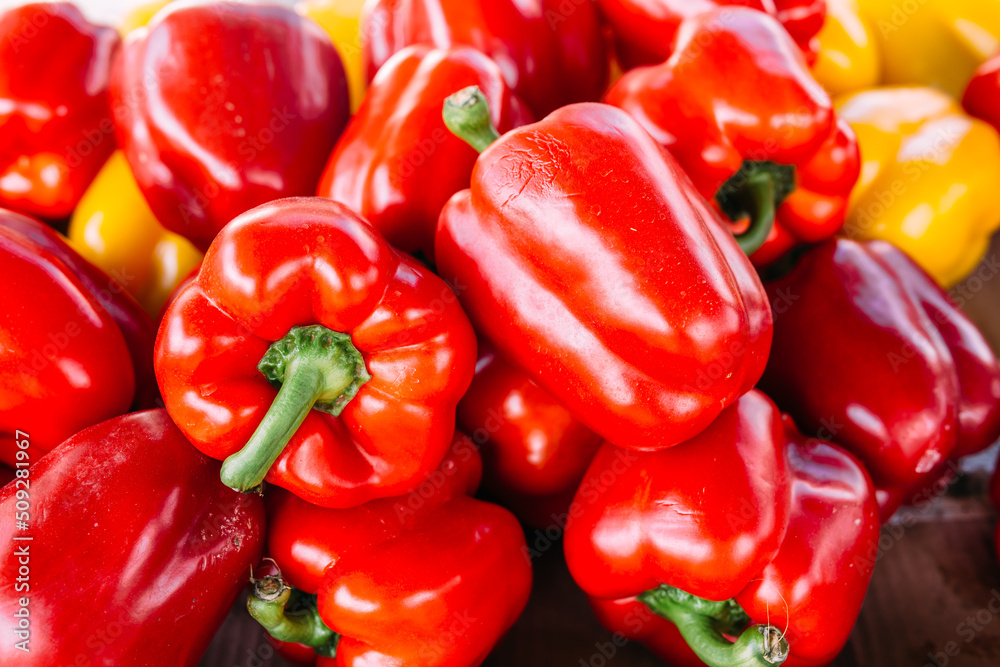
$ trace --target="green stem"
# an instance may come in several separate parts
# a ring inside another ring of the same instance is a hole
[[[748,206],[750,218],[750,224],[746,231],[736,236],[736,241],[745,254],[751,255],[763,246],[774,225],[776,212],[775,201],[775,187],[771,176],[765,173],[757,173],[748,177],[744,191],[749,201]]]
[[[745,615],[734,601],[714,602],[702,599],[665,584],[638,596],[652,611],[674,623],[689,646],[708,667],[771,667],[782,663],[788,656],[789,648],[779,629],[769,625],[753,625],[746,627],[733,643],[722,634],[739,632],[741,625],[745,625]]]
[[[501,136],[493,124],[488,101],[478,86],[469,86],[448,97],[445,101],[442,114],[445,125],[453,134],[467,143],[478,152],[482,152]]]
[[[223,462],[220,479],[228,486],[239,491],[248,491],[260,485],[269,470],[312,409],[317,409],[337,416],[369,378],[361,353],[352,344],[349,336],[318,325],[293,328],[286,336],[272,344],[259,363],[258,368],[268,381],[279,388],[277,396],[246,445]]]
[[[749,216],[750,222],[747,230],[736,236],[737,243],[747,255],[753,254],[764,244],[775,223],[777,208],[795,188],[795,167],[788,165],[783,165],[768,161],[745,161],[740,168],[717,192],[715,198],[723,212],[734,222]]]
[[[259,622],[272,637],[282,642],[297,643],[312,647],[318,654],[330,657],[335,657],[339,635],[327,627],[320,617],[315,602],[315,596],[310,596],[288,586],[279,575],[269,575],[262,579],[253,581],[253,587],[247,601],[247,608],[252,617]]]

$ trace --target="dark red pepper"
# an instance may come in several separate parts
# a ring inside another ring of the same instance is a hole
[[[609,90],[604,101],[627,110],[664,147],[676,157],[705,198],[714,202],[740,232],[741,244],[759,266],[774,261],[797,243],[818,241],[834,235],[843,226],[849,195],[859,175],[860,161],[856,138],[848,125],[836,118],[830,96],[816,83],[802,57],[779,22],[765,13],[741,7],[726,7],[685,21],[677,34],[674,57],[661,64],[629,72]]]
[[[27,460],[32,463],[68,437],[88,426],[127,411],[134,402],[147,407],[157,396],[151,370],[153,326],[147,314],[114,281],[78,256],[52,229],[39,222],[13,212],[0,210],[0,272],[6,277],[0,313],[0,336],[4,341],[0,359],[0,461],[13,466],[17,452],[14,435],[17,429],[33,434]]]
[[[83,258],[67,243],[65,238],[50,227],[26,216],[0,210],[0,227],[8,229],[29,240],[33,245],[55,257],[65,265],[110,316],[122,333],[131,358],[136,380],[135,408],[144,409],[162,406],[153,370],[152,351],[156,335],[156,326],[142,307],[129,293],[122,284],[128,280],[129,276],[110,276]]]
[[[674,161],[632,118],[617,108],[599,104],[579,104],[560,109],[542,121],[509,132],[483,151],[474,168],[471,187],[450,199],[439,221],[435,256],[441,275],[456,285],[462,303],[478,331],[593,431],[623,447],[648,450],[670,447],[696,435],[758,380],[770,347],[770,313],[759,279],[730,234]],[[449,102],[452,127],[482,148],[495,136],[481,94],[473,104],[474,91],[463,91]]]
[[[222,227],[238,215],[262,203],[283,197],[314,194],[324,165],[349,116],[348,92],[343,67],[328,34],[311,20],[281,6],[228,2],[172,5],[159,12],[149,25],[131,32],[114,64],[112,87],[120,141],[137,182],[157,219],[167,228],[182,235],[204,251]]]
[[[513,90],[539,117],[569,103],[598,100],[606,87],[609,67],[596,9],[590,0],[493,0],[474,2],[467,0],[374,0],[365,3],[362,19],[363,50],[369,79],[373,78],[393,54],[412,44],[427,44],[439,47],[466,45],[483,52],[497,63]]]
[[[760,385],[807,431],[835,441],[861,457],[879,488],[907,487],[931,480],[929,476],[950,457],[963,456],[985,448],[1000,436],[1000,366],[981,333],[922,270],[892,245],[878,241],[860,243],[837,238],[805,252],[789,274],[766,285],[775,312],[774,351]]]
[[[116,30],[92,24],[69,2],[26,4],[6,11],[0,17],[0,99],[5,100],[0,115],[0,206],[48,219],[61,219],[69,216],[105,161],[115,148],[114,125],[108,93],[110,63],[120,40]]]
[[[219,482],[219,463],[195,451],[162,410],[127,415],[101,423],[70,438],[32,467],[28,479],[19,479],[0,491],[0,630],[6,639],[0,645],[0,663],[27,667],[61,665],[133,665],[195,667],[246,581],[251,567],[260,559],[264,540],[264,510],[261,498],[235,493]],[[28,568],[27,582],[16,581],[21,564]],[[28,634],[19,635],[22,618],[27,620]],[[22,518],[18,503],[29,505]],[[23,640],[30,653],[17,648]]]
[[[533,120],[525,107],[512,94],[499,67],[485,55],[469,47],[438,49],[425,45],[409,46],[390,58],[372,82],[362,104],[342,136],[329,160],[316,194],[344,203],[372,223],[394,246],[408,252],[421,251],[426,258],[433,259],[434,234],[441,209],[451,196],[467,186],[477,156],[476,151],[448,131],[442,119],[441,102],[457,90],[477,84],[489,100],[494,124],[505,131]]]
[[[539,528],[561,525],[584,473],[602,441],[601,437],[590,430],[522,371],[508,362],[485,341],[480,341],[476,374],[457,411],[458,425],[480,445],[485,465],[484,487],[524,522]]]

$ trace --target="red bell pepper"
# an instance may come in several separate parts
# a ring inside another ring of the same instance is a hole
[[[194,450],[161,409],[128,415],[98,424],[70,438],[30,469],[31,473],[0,490],[0,556],[1,664],[26,666],[79,665],[135,665],[182,667],[196,665],[261,555],[264,539],[264,507],[259,497],[237,494],[218,482],[219,464]],[[35,438],[31,431],[18,434],[19,442]]]
[[[539,117],[569,103],[598,100],[608,83],[609,65],[596,8],[589,0],[494,0],[471,2],[467,0],[373,0],[364,4],[361,28],[364,58],[370,81],[393,54],[412,44],[429,44],[439,47],[466,45],[485,53],[497,63],[515,92]]]
[[[64,264],[109,315],[122,333],[131,358],[136,380],[135,408],[144,409],[162,406],[153,370],[152,352],[156,334],[156,327],[144,309],[128,292],[122,284],[129,276],[111,277],[79,255],[67,242],[65,238],[50,227],[26,216],[0,210],[0,226],[22,236],[39,249],[50,254]]]
[[[691,185],[676,162],[626,113],[605,104],[580,104],[562,108],[544,120],[506,133],[482,153],[473,171],[471,188],[454,195],[441,214],[434,253],[441,275],[460,287],[459,295],[477,330],[593,431],[623,447],[652,450],[666,448],[693,437],[758,380],[770,347],[770,311],[757,276],[723,224]],[[495,135],[481,95],[465,90],[448,101],[449,125],[481,148]]]
[[[985,448],[1000,436],[1000,369],[995,356],[981,334],[932,280],[897,248],[879,241],[859,243],[839,238],[820,245],[803,255],[789,274],[766,285],[775,313],[774,350],[760,385],[806,429],[836,441],[860,457],[880,488],[905,487],[929,481],[935,470],[951,456],[963,456]]]
[[[962,99],[963,106],[970,115],[985,120],[1000,132],[1000,52],[979,66],[968,85]]]
[[[39,222],[9,211],[0,210],[0,271],[5,277],[0,320],[0,396],[0,462],[13,466],[17,453],[14,434],[18,429],[33,434],[27,460],[32,463],[69,436],[90,425],[127,411],[135,398],[140,405],[148,405],[156,393],[151,370],[153,326],[147,314],[109,278],[77,255],[53,230]]]
[[[616,41],[616,54],[625,68],[659,64],[671,57],[675,38],[683,21],[712,11],[720,6],[740,5],[766,12],[776,18],[790,34],[809,62],[814,61],[818,50],[817,34],[825,21],[826,9],[825,0],[597,0],[601,13],[610,25]]]
[[[279,640],[315,646],[320,666],[357,667],[380,665],[420,665],[430,667],[473,667],[478,666],[526,605],[532,581],[522,530],[514,517],[500,507],[467,497],[478,483],[481,464],[473,443],[459,433],[444,463],[423,487],[406,496],[376,500],[355,508],[329,509],[312,506],[290,494],[279,492],[269,504],[270,533],[267,545],[282,573],[256,582],[248,606],[252,615]],[[290,603],[297,612],[285,614]]]
[[[479,487],[483,472],[483,463],[477,446],[464,434],[457,430],[445,458],[423,484],[408,495],[376,499],[354,507],[335,509],[316,506],[282,489],[270,489],[266,501],[269,519],[267,553],[290,585],[309,594],[316,594],[322,585],[325,572],[328,566],[350,551],[395,538],[419,516],[436,511],[440,506],[456,497],[473,495]]]
[[[226,226],[209,249],[197,276],[167,309],[154,350],[156,373],[168,411],[195,446],[214,458],[224,459],[223,480],[234,489],[250,490],[266,479],[320,506],[345,507],[410,491],[421,483],[444,457],[453,436],[455,407],[474,375],[476,340],[451,288],[416,261],[393,250],[372,226],[339,203],[316,197],[279,200],[249,211]]]
[[[486,342],[481,341],[475,376],[469,389],[458,405],[458,424],[480,447],[485,463],[485,488],[521,520],[538,528],[560,525],[583,476],[602,440],[521,370],[509,363]]]
[[[815,242],[833,235],[843,227],[849,195],[859,175],[860,161],[856,138],[848,125],[837,119],[829,95],[814,81],[807,65],[781,25],[767,14],[742,7],[727,7],[686,20],[678,31],[673,58],[661,64],[630,71],[608,91],[605,101],[626,110],[679,160],[703,196],[715,203],[741,233],[742,246],[759,266],[772,262],[798,242]]]
[[[77,8],[67,2],[26,4],[0,13],[0,99],[5,100],[0,115],[0,206],[49,219],[62,219],[70,214],[105,161],[114,150],[114,125],[108,93],[110,63],[120,40],[115,29],[90,24]]]
[[[694,657],[713,667],[778,664],[813,665],[827,665],[845,644],[863,601],[875,560],[870,551],[877,548],[879,525],[874,488],[862,466],[845,451],[830,443],[805,439],[765,395],[753,390],[724,412],[711,427],[691,441],[663,452],[631,453],[605,444],[589,469],[571,509],[564,546],[571,574],[590,597],[600,619],[615,631],[646,643],[662,658],[682,664],[699,664]]]
[[[11,468],[7,467],[6,465],[0,464],[0,487],[4,486],[15,478],[15,471]]]
[[[462,432],[456,431],[452,445],[442,463],[425,484],[407,496],[379,499],[351,508],[333,510],[313,505],[281,489],[274,489],[267,497],[269,524],[267,551],[270,558],[260,573],[267,575],[280,575],[287,584],[297,589],[296,598],[313,599],[322,586],[325,569],[347,552],[398,537],[417,515],[432,512],[453,497],[474,494],[482,477],[482,460],[476,447]],[[284,658],[297,664],[316,664],[317,650],[304,644],[279,641],[268,633],[267,638]]]
[[[433,258],[434,235],[440,211],[451,196],[468,185],[477,152],[446,130],[441,113],[442,99],[464,87],[477,84],[487,95],[495,124],[504,130],[531,122],[530,114],[511,92],[498,65],[478,51],[467,47],[436,49],[425,44],[405,48],[387,61],[371,84],[363,102],[331,156],[316,194],[342,202],[372,223],[396,247],[408,252],[421,251],[426,258]]]
[[[160,11],[149,25],[131,32],[113,66],[112,91],[121,146],[138,184],[158,221],[205,250],[219,230],[234,217],[260,204],[283,197],[314,194],[325,163],[349,117],[348,93],[344,69],[329,36],[314,22],[285,7],[232,2],[177,4]]]

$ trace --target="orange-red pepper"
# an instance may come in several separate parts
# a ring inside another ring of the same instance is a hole
[[[804,60],[779,22],[765,13],[741,7],[726,7],[685,21],[677,34],[674,57],[662,64],[629,71],[607,94],[606,101],[631,113],[656,140],[677,158],[704,197],[714,202],[740,232],[741,244],[759,266],[774,261],[797,243],[819,241],[836,233],[843,226],[850,193],[859,175],[860,161],[856,138],[847,124],[837,120],[830,97],[813,79]]]
[[[492,0],[477,2],[466,0],[374,0],[365,4],[362,17],[363,53],[370,81],[393,54],[412,44],[428,44],[440,47],[467,45],[485,53],[499,65],[508,83],[538,117],[569,103],[598,100],[608,81],[609,63],[595,5],[589,0]]]
[[[0,115],[0,206],[48,219],[61,219],[69,215],[115,146],[113,117],[108,94],[111,59],[121,40],[113,28],[92,25],[71,3],[54,2],[23,5],[0,14],[0,97],[4,102]]]
[[[317,194],[343,203],[372,222],[393,246],[408,252],[421,251],[426,258],[433,258],[434,234],[441,209],[452,195],[467,186],[477,152],[446,130],[441,113],[442,100],[459,89],[476,84],[487,94],[495,125],[505,131],[533,120],[525,106],[513,95],[498,64],[469,46],[438,49],[425,45],[407,47],[389,59],[372,82],[363,103],[345,130],[326,166]]]

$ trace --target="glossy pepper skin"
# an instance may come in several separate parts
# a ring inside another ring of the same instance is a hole
[[[168,411],[195,446],[214,458],[228,458],[222,476],[234,489],[251,490],[263,477],[315,504],[340,508],[410,491],[442,460],[453,436],[455,406],[473,378],[476,344],[474,334],[451,289],[416,261],[393,250],[372,226],[338,203],[320,198],[289,198],[255,208],[227,225],[207,253],[198,275],[166,310],[155,349],[156,372]]]
[[[804,60],[778,21],[764,13],[741,7],[728,7],[687,20],[677,33],[674,55],[665,63],[628,72],[606,95],[605,101],[626,110],[681,163],[702,195],[715,203],[734,225],[749,227],[742,233],[755,264],[763,266],[777,259],[797,243],[818,241],[837,233],[843,224],[850,192],[857,179],[860,161],[856,141],[849,127],[837,120],[830,97],[813,79]]]
[[[351,113],[355,113],[360,106],[365,94],[368,82],[362,58],[361,27],[361,17],[364,0],[303,0],[295,4],[295,10],[302,15],[310,18],[315,21],[328,33],[343,64],[349,91]]]
[[[31,469],[30,477],[0,489],[0,508],[13,519],[19,491],[29,490],[28,530],[17,530],[12,519],[0,523],[1,547],[0,606],[3,610],[2,631],[9,639],[0,645],[0,662],[30,666],[69,665],[195,667],[245,583],[250,569],[260,558],[264,541],[264,507],[259,497],[237,494],[218,482],[218,463],[194,450],[162,409],[118,417],[82,431],[60,445]],[[29,596],[30,623],[29,652],[18,651],[13,644],[21,596]],[[20,547],[30,549],[30,590],[15,589]],[[32,541],[14,541],[27,534]]]
[[[10,9],[0,15],[0,96],[5,102],[0,121],[0,206],[48,219],[62,219],[70,214],[91,181],[114,148],[114,123],[109,102],[108,83],[111,59],[120,42],[116,30],[89,23],[77,8],[68,3],[33,3]]]
[[[267,553],[273,565],[261,574],[279,574],[288,585],[308,595],[315,595],[323,585],[325,569],[351,550],[363,549],[390,539],[396,539],[413,523],[417,516],[432,512],[456,496],[475,494],[482,477],[483,463],[475,444],[460,431],[456,431],[454,439],[446,457],[438,467],[417,490],[406,496],[379,499],[351,508],[333,510],[313,505],[281,489],[274,489],[267,495],[268,523]],[[285,659],[298,664],[314,665],[317,658],[317,650],[304,644],[279,641],[268,633],[268,640]]]
[[[323,630],[311,643],[318,648],[320,667],[389,667],[397,665],[419,665],[427,667],[476,667],[518,616],[527,601],[531,583],[531,570],[520,525],[505,509],[467,497],[478,485],[481,463],[473,443],[458,433],[447,458],[422,487],[407,496],[381,499],[350,509],[323,509],[281,491],[269,503],[270,534],[268,548],[287,581],[298,589],[294,594],[319,594],[315,603]],[[293,638],[274,627],[285,602],[269,604],[259,598],[269,582],[258,582],[248,604],[252,615],[282,638]]]
[[[151,364],[154,329],[149,317],[108,277],[79,257],[54,230],[38,221],[9,211],[0,211],[0,259],[5,282],[0,319],[0,331],[5,342],[0,357],[0,387],[0,461],[12,465],[16,451],[14,433],[18,428],[31,433],[31,462],[81,429],[127,411],[134,402],[147,408],[157,400]]]
[[[266,552],[274,561],[288,584],[309,594],[316,594],[322,586],[326,568],[348,552],[394,538],[410,526],[419,516],[436,511],[440,506],[456,497],[473,495],[479,487],[483,473],[483,461],[476,446],[464,433],[457,431],[443,460],[414,491],[405,495],[377,499],[349,508],[331,509],[314,505],[282,489],[273,488],[268,491],[266,502],[269,519]]]
[[[284,197],[314,194],[324,164],[350,113],[344,70],[328,35],[312,21],[284,7],[227,2],[201,4],[178,3],[158,12],[149,25],[130,32],[113,67],[112,94],[120,142],[136,181],[157,219],[169,230],[179,234],[204,251],[221,228],[234,217],[262,203]]]
[[[963,106],[970,115],[986,121],[995,129],[1000,130],[1000,112],[997,108],[997,102],[1000,98],[1000,53],[985,62],[978,68],[963,94],[962,101]]]
[[[827,14],[822,28],[816,37],[818,48],[816,59],[812,64],[812,72],[817,81],[832,96],[878,85],[881,75],[881,59],[873,29],[862,16],[859,0],[826,0]]]
[[[784,629],[788,665],[827,665],[845,644],[867,589],[874,561],[867,555],[877,542],[879,525],[874,487],[858,460],[829,442],[805,439],[764,394],[751,390],[697,438],[664,452],[630,453],[605,444],[596,456],[573,503],[564,546],[571,573],[588,595],[599,618],[611,629],[643,642],[671,664],[743,665],[780,663],[780,650],[768,662],[759,652],[741,653],[744,663],[731,654],[745,647],[748,636],[760,642],[760,632],[744,628],[750,621]],[[670,587],[707,600],[727,600],[717,623],[683,613],[676,617],[657,606],[665,598],[677,600]],[[740,638],[735,646],[721,634]],[[684,637],[672,626],[679,621]]]
[[[408,252],[420,251],[427,258],[433,258],[434,233],[441,210],[451,196],[467,186],[478,153],[446,129],[442,116],[442,100],[464,87],[478,85],[489,101],[494,123],[502,132],[534,120],[506,84],[500,67],[486,56],[470,47],[438,49],[425,45],[407,47],[389,59],[372,81],[365,101],[344,132],[326,166],[317,194],[343,203],[373,224],[393,246]]]
[[[774,350],[760,386],[808,432],[817,432],[848,448],[862,460],[879,487],[910,486],[923,481],[950,456],[962,456],[985,448],[1000,436],[1000,368],[992,351],[976,327],[952,304],[938,286],[899,250],[881,240],[859,243],[842,238],[821,244],[805,254],[789,274],[766,285],[775,311]]]
[[[827,3],[823,0],[597,0],[601,13],[610,25],[616,41],[615,52],[626,70],[641,66],[660,64],[672,55],[674,40],[683,21],[712,11],[721,6],[743,6],[767,13],[776,18],[790,34],[808,59],[813,59],[817,48],[815,37],[824,22]]]
[[[517,95],[539,117],[570,103],[598,100],[607,85],[609,66],[596,9],[591,2],[574,2],[568,12],[561,0],[490,0],[486,2],[463,0],[369,0],[364,7],[362,26],[365,61],[370,81],[393,54],[412,44],[428,44],[439,47],[466,45],[483,52],[497,63]]]
[[[200,262],[202,254],[184,238],[163,228],[150,209],[138,187],[122,151],[116,151],[108,160],[90,186],[72,215],[67,234],[71,244],[82,256],[115,278],[143,307],[152,317],[158,317],[168,297],[182,280]]]
[[[507,361],[488,342],[480,341],[476,374],[468,391],[459,403],[457,415],[459,427],[471,436],[480,447],[485,464],[485,488],[524,522],[540,529],[561,524],[585,472],[602,441],[601,437],[589,429],[524,372]]]
[[[966,115],[954,99],[931,87],[885,87],[860,91],[836,100],[839,115],[851,124],[858,138],[863,158],[862,176],[853,191],[844,233],[855,240],[883,239],[902,249],[945,288],[956,284],[974,268],[986,252],[991,234],[1000,226],[1000,194],[995,186],[1000,179],[1000,135],[986,123]]]
[[[694,189],[677,164],[623,111],[606,105],[580,104],[562,108],[542,121],[511,131],[483,151],[474,168],[470,189],[457,193],[446,206],[439,222],[435,255],[441,275],[462,288],[459,296],[477,330],[593,431],[622,447],[659,450],[683,442],[707,427],[723,408],[754,385],[766,361],[770,343],[770,312],[756,274],[723,224]]]
[[[1000,50],[1000,15],[993,0],[922,0],[918,5],[902,5],[896,0],[864,0],[859,4],[863,15],[875,37],[882,62],[881,83],[888,85],[896,84],[938,87],[955,97],[960,97],[977,67]]]

